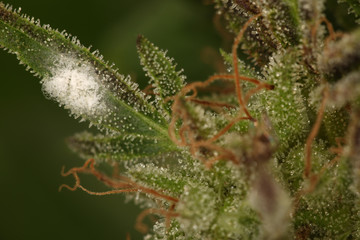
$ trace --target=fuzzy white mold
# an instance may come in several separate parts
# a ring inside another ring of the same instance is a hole
[[[78,116],[85,115],[94,117],[98,116],[106,110],[106,105],[104,100],[105,90],[100,84],[100,76],[95,73],[94,67],[90,65],[90,63],[79,61],[74,58],[66,56],[67,57],[61,56],[56,62],[55,67],[52,71],[52,76],[45,78],[42,80],[44,94],[57,101],[66,108],[70,110],[74,115]]]

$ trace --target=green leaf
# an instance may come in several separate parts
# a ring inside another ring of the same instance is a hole
[[[128,172],[138,183],[145,184],[146,186],[159,191],[164,191],[174,197],[179,197],[183,193],[185,184],[186,186],[190,182],[196,182],[196,179],[190,179],[183,176],[180,172],[174,171],[164,168],[155,166],[154,164],[139,164],[130,168]]]
[[[345,134],[348,127],[349,118],[349,114],[343,107],[342,109],[336,110],[334,109],[325,111],[324,116],[323,123],[325,127],[329,142],[334,146],[336,146],[336,139],[344,137]]]
[[[280,168],[281,174],[282,183],[292,195],[295,195],[298,190],[300,189],[304,182],[304,178],[303,177],[305,156],[304,151],[304,144],[299,144],[290,150],[287,156],[278,166]],[[325,145],[321,142],[315,142],[312,146],[312,171],[316,173],[320,171],[321,167],[327,163],[334,155],[329,154],[328,150]]]
[[[187,124],[188,124],[191,129],[191,130],[196,137],[194,138],[205,139],[206,139],[213,136],[211,136],[217,128],[216,119],[217,115],[216,114],[212,114],[208,111],[207,111],[201,106],[188,101],[183,100],[181,103],[184,110],[186,110],[188,117],[189,118],[183,121]]]
[[[274,90],[261,92],[259,95],[262,107],[268,114],[275,131],[279,139],[280,145],[279,153],[280,152],[295,143],[295,144],[300,140],[304,140],[309,129],[309,121],[305,105],[303,101],[302,90],[301,76],[299,72],[303,73],[306,72],[303,65],[298,63],[300,53],[294,49],[290,49],[287,51],[281,51],[271,57],[269,65],[265,69],[263,73],[268,82],[275,85]]]
[[[156,136],[149,136],[137,134],[117,135],[114,136],[110,135],[105,136],[103,135],[93,135],[87,132],[83,132],[75,135],[67,140],[71,149],[76,152],[82,157],[86,159],[93,158],[99,161],[117,161],[128,160],[143,159],[173,154],[180,151],[175,145],[171,144],[170,140],[167,138]]]
[[[41,26],[39,22],[20,15],[18,11],[13,11],[0,2],[0,46],[8,49],[12,53],[16,54],[21,63],[42,79],[43,89],[46,96],[57,101],[72,113],[76,117],[80,117],[84,120],[88,120],[100,128],[118,132],[130,134],[139,133],[147,135],[161,135],[166,136],[166,119],[148,101],[145,96],[129,78],[120,74],[105,62],[101,56],[96,51],[91,53],[89,49],[81,45],[77,39],[63,32],[61,33],[52,29],[47,25]]]
[[[247,77],[259,79],[260,78],[259,74],[256,73],[256,69],[251,67],[242,60],[240,59],[238,59],[238,71],[239,75],[245,76]],[[233,60],[232,53],[228,53],[221,49],[220,48],[220,53],[222,57],[224,60],[224,62],[228,68],[228,70],[232,71],[233,67]],[[246,85],[249,85],[249,82],[247,82],[243,81],[242,83]]]
[[[295,228],[300,229],[304,226],[313,226],[309,229],[308,238],[311,239],[359,239],[355,232],[358,231],[359,222],[358,207],[358,196],[353,193],[350,188],[351,180],[351,168],[349,162],[342,158],[338,163],[328,169],[321,178],[316,190],[312,193],[304,196],[300,203],[300,205],[294,220]],[[329,161],[331,158],[325,156],[329,153],[321,150],[316,153],[321,156],[325,162]]]
[[[175,96],[184,86],[186,77],[181,74],[183,70],[177,71],[176,68],[176,64],[173,63],[173,59],[166,56],[166,51],[161,50],[152,43],[147,39],[141,35],[138,37],[137,44],[138,53],[139,55],[141,64],[148,77],[150,77],[150,84],[152,84],[154,88],[154,93],[156,98],[156,102],[158,109],[162,110],[167,116],[169,118],[171,114],[171,105],[172,101],[163,101],[168,97]]]

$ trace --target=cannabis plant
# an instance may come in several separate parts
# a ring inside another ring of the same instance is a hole
[[[185,83],[186,77],[164,50],[160,49],[144,36],[137,37],[137,48],[141,64],[149,81],[149,86],[142,90],[127,76],[121,74],[98,53],[81,45],[78,39],[64,32],[59,32],[0,3],[0,46],[17,55],[21,64],[40,78],[45,96],[56,101],[75,117],[88,122],[99,130],[97,134],[86,132],[76,134],[68,139],[69,147],[85,159],[84,165],[62,172],[62,176],[74,176],[74,186],[61,185],[60,190],[81,190],[93,195],[124,194],[145,209],[138,217],[136,228],[145,234],[146,239],[360,239],[360,27],[349,33],[336,32],[324,15],[325,4],[321,1],[301,0],[215,0],[213,4],[217,12],[217,26],[225,28],[234,35],[231,52],[219,51],[227,71],[215,74],[205,81]],[[96,192],[81,181],[81,174],[90,174],[110,188],[105,192]],[[355,17],[360,17],[360,5],[358,1],[346,0]],[[98,169],[99,163],[104,163],[115,169],[113,175]],[[157,216],[152,227],[144,221],[150,215]]]

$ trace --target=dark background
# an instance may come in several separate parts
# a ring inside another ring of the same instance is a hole
[[[72,177],[64,178],[59,175],[63,164],[68,168],[82,165],[83,161],[67,149],[64,139],[74,133],[87,129],[87,125],[71,118],[66,111],[58,107],[57,103],[44,99],[39,81],[18,64],[16,57],[1,50],[0,55],[0,210],[0,240],[43,239],[88,239],[125,239],[126,233],[130,232],[133,240],[143,238],[134,229],[135,219],[140,210],[132,203],[124,203],[124,196],[117,195],[98,197],[88,195],[81,191],[72,192],[65,190],[59,193],[57,188],[63,183],[74,184]],[[169,56],[174,57],[180,68],[184,68],[189,81],[203,80],[213,73],[214,54],[224,43],[213,26],[214,9],[200,0],[104,0],[100,1],[70,0],[9,0],[5,2],[17,7],[22,7],[22,12],[39,19],[44,23],[77,36],[85,46],[92,45],[94,49],[99,49],[106,59],[115,63],[121,73],[130,74],[143,88],[147,83],[140,66],[136,51],[136,38],[138,34],[143,34],[158,46],[169,51]],[[328,16],[336,28],[351,29],[354,25],[347,24],[349,18],[345,18],[347,7],[335,5],[336,0],[329,0],[328,5],[335,14]],[[82,183],[92,190],[100,186],[94,179],[88,179]]]
[[[19,64],[15,56],[1,50],[0,55],[0,210],[0,240],[37,239],[88,239],[125,239],[126,233],[130,232],[133,240],[143,238],[134,229],[135,219],[140,210],[132,203],[124,203],[124,196],[116,195],[99,197],[88,195],[81,191],[72,192],[65,190],[58,192],[58,187],[63,183],[74,184],[73,177],[64,178],[59,175],[63,164],[68,168],[82,165],[83,161],[67,149],[64,139],[74,133],[87,129],[87,125],[69,117],[67,111],[59,108],[57,103],[44,99],[38,79],[34,77]],[[206,5],[200,0],[104,0],[100,1],[48,0],[9,0],[6,2],[17,8],[21,7],[23,13],[40,19],[43,24],[49,24],[54,28],[64,30],[78,37],[85,46],[93,45],[93,49],[99,49],[106,59],[117,64],[120,72],[131,75],[144,86],[146,81],[140,65],[136,51],[136,38],[138,34],[143,34],[160,47],[169,51],[169,55],[175,58],[179,68],[184,68],[189,80],[203,80],[214,71],[208,63],[209,56],[203,54],[211,49],[216,50],[221,47],[221,41],[214,28],[212,22],[214,11],[212,6]],[[99,186],[92,178],[82,182],[91,190]]]

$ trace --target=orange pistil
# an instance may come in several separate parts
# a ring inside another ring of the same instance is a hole
[[[256,87],[247,92],[245,96],[244,101],[245,105],[247,104],[251,96],[252,96],[259,91],[264,88],[269,89],[267,90],[272,90],[274,89],[274,85],[270,85],[265,83],[262,83],[260,84]]]
[[[217,133],[215,136],[208,140],[208,142],[213,142],[220,138],[223,135],[236,123],[242,120],[251,120],[250,118],[246,117],[236,117],[238,118],[234,118],[231,122],[230,120],[230,123]]]
[[[302,189],[298,191],[295,195],[294,199],[294,211],[296,211],[300,201],[301,197],[314,191],[321,177],[325,172],[328,169],[340,160],[343,149],[341,145],[342,138],[336,138],[335,140],[337,144],[337,148],[330,148],[330,151],[337,154],[335,158],[323,166],[322,167],[317,174],[311,172],[312,165],[311,158],[311,146],[320,128],[321,123],[325,109],[326,102],[328,98],[328,89],[326,86],[323,93],[323,98],[317,116],[316,121],[307,139],[305,147],[305,157],[304,178],[309,179],[309,185],[306,189]]]
[[[242,109],[245,113],[248,118],[253,119],[250,114],[243,100],[242,94],[242,90],[240,84],[240,79],[238,68],[238,63],[237,50],[240,42],[244,34],[251,22],[258,18],[261,14],[257,14],[252,17],[245,23],[243,27],[239,33],[236,37],[233,45],[232,50],[233,64],[235,81],[236,91],[237,96],[239,104]]]
[[[115,179],[110,178],[104,174],[95,169],[94,165],[96,161],[93,159],[88,159],[82,167],[76,167],[71,169],[67,172],[62,171],[61,175],[66,176],[73,175],[75,179],[75,186],[71,187],[63,183],[59,188],[59,192],[64,188],[74,191],[79,188],[84,191],[91,195],[96,195],[100,196],[120,193],[131,192],[142,192],[153,196],[157,198],[163,199],[170,202],[177,203],[179,199],[167,195],[155,190],[150,188],[144,187],[134,182],[128,178],[124,176],[119,176]],[[94,192],[87,189],[80,184],[80,179],[77,173],[89,173],[95,176],[99,180],[109,187],[114,188],[114,190],[107,191],[103,192]]]
[[[305,150],[305,160],[304,177],[309,179],[310,175],[312,166],[311,159],[311,151],[312,143],[317,135],[320,128],[321,122],[322,121],[325,109],[325,105],[328,98],[328,89],[327,86],[324,90],[323,94],[324,94],[317,116],[316,121],[306,141]]]
[[[323,166],[321,168],[317,174],[311,174],[309,178],[310,182],[309,186],[305,189],[302,189],[298,191],[295,195],[294,199],[294,212],[296,211],[299,205],[300,200],[302,196],[312,193],[315,190],[318,183],[321,177],[325,172],[328,169],[338,162],[341,158],[341,154],[343,153],[343,148],[340,144],[344,142],[344,138],[336,138],[335,140],[337,144],[337,146],[335,149],[334,147],[330,148],[330,152],[337,154],[335,158],[330,161]]]
[[[236,108],[236,107],[230,104],[225,103],[215,102],[203,100],[198,99],[194,98],[191,98],[190,101],[206,106],[218,108],[226,108],[230,109],[232,108]]]
[[[246,106],[247,103],[250,97],[262,89],[266,89],[270,90],[274,89],[274,85],[263,83],[257,79],[239,75],[237,52],[238,46],[246,30],[251,23],[262,14],[257,14],[249,19],[245,24],[235,39],[232,50],[234,74],[221,74],[212,76],[203,82],[194,82],[189,84],[182,88],[180,92],[175,96],[167,97],[165,101],[173,100],[172,111],[172,117],[169,126],[168,131],[170,139],[177,145],[183,147],[188,146],[192,155],[205,163],[207,167],[211,167],[216,162],[220,160],[228,160],[233,162],[238,165],[241,161],[229,150],[214,144],[218,139],[231,129],[232,126],[238,122],[244,120],[256,121],[250,114]],[[206,140],[201,137],[196,135],[197,126],[193,121],[190,115],[186,110],[183,104],[184,101],[189,101],[212,108],[216,111],[219,108],[234,108],[235,106],[226,103],[206,101],[196,98],[198,94],[198,89],[204,89],[217,80],[227,81],[231,80],[234,81],[237,98],[241,109],[245,114],[247,116],[241,116],[242,114],[232,120],[212,138]],[[243,99],[240,81],[246,81],[257,85],[256,87],[248,92]],[[178,133],[176,133],[177,125],[181,123]],[[211,159],[206,160],[207,156]]]
[[[91,195],[101,196],[113,194],[135,192],[142,192],[152,196],[158,199],[162,199],[172,203],[168,210],[166,209],[149,209],[145,210],[139,215],[136,223],[136,227],[139,231],[143,232],[147,231],[148,227],[142,223],[143,218],[150,214],[156,214],[164,216],[166,219],[167,226],[170,226],[170,222],[172,218],[180,216],[174,210],[176,205],[179,200],[176,198],[162,193],[156,190],[150,188],[144,187],[134,182],[127,177],[115,173],[112,179],[111,178],[97,170],[94,165],[96,161],[93,159],[88,159],[82,167],[75,167],[71,169],[67,172],[64,172],[64,167],[60,175],[65,176],[73,175],[75,179],[75,185],[71,187],[65,184],[64,184],[59,187],[59,192],[64,188],[74,191],[78,188]],[[80,184],[80,179],[77,173],[90,173],[106,185],[114,189],[113,190],[102,192],[94,192],[87,189]],[[130,239],[130,235],[128,234],[126,239]]]
[[[320,25],[320,24],[324,22],[326,24],[329,34],[329,36],[331,40],[335,40],[336,39],[336,35],[333,27],[329,20],[326,19],[326,17],[321,17],[315,24],[311,30],[312,41],[313,41],[314,46],[316,46],[316,36],[317,30]]]
[[[154,85],[150,84],[148,85],[142,90],[145,94],[150,95],[154,95],[153,89],[155,88]]]

